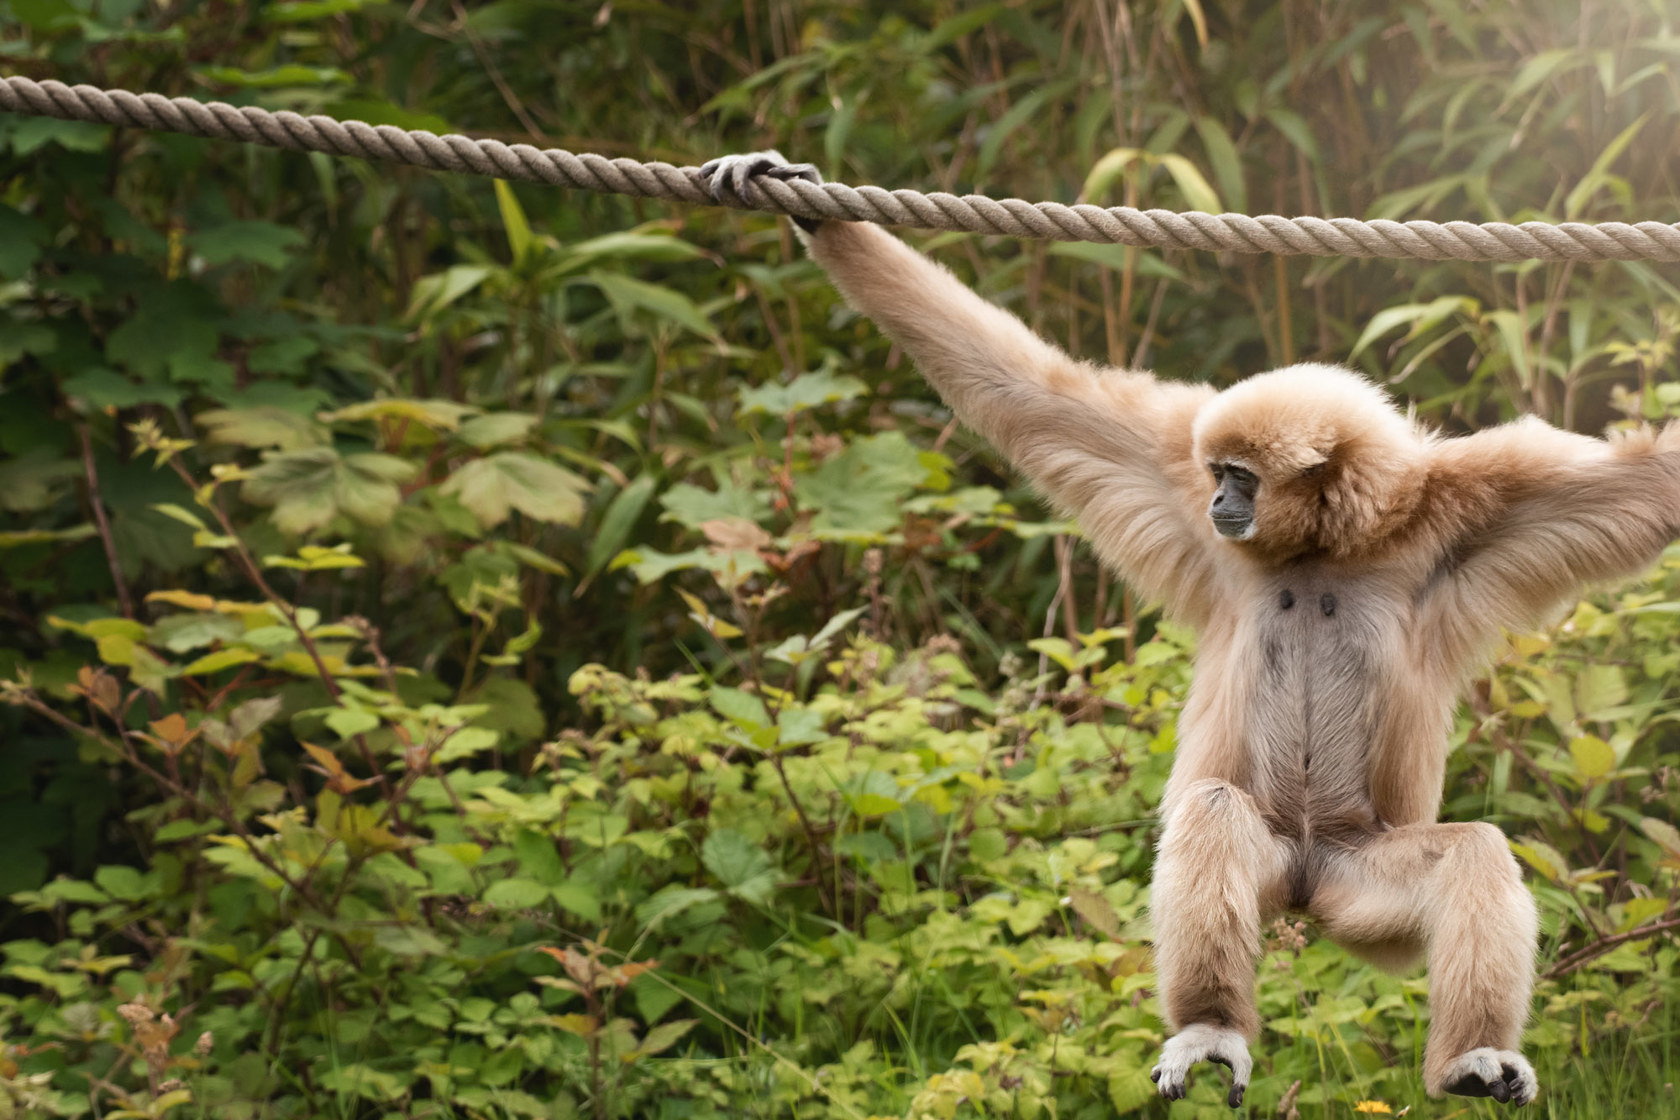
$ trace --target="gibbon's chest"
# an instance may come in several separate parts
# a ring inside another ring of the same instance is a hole
[[[1251,638],[1243,734],[1257,792],[1274,829],[1289,835],[1363,830],[1375,823],[1368,797],[1370,752],[1380,728],[1387,681],[1406,655],[1403,622],[1394,594],[1379,581],[1352,580],[1308,566],[1280,570],[1252,587],[1244,605],[1243,628]]]

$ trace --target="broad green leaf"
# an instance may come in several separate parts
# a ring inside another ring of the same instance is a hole
[[[1651,117],[1649,109],[1626,127],[1604,147],[1589,170],[1565,198],[1564,215],[1566,220],[1574,221],[1584,213],[1588,204],[1599,190],[1612,179],[1609,169],[1634,139]]]
[[[674,236],[627,231],[611,233],[565,246],[558,255],[557,263],[545,270],[544,276],[559,277],[580,272],[604,260],[636,260],[660,262],[672,262],[695,259],[704,255],[699,248]]]
[[[514,836],[512,846],[523,876],[546,887],[552,887],[566,880],[567,874],[558,852],[554,838],[529,828],[522,828]]]
[[[1009,138],[1044,110],[1045,106],[1061,100],[1078,85],[1076,79],[1062,78],[1041,84],[1030,92],[1014,101],[1007,110],[990,125],[984,135],[976,161],[976,178],[984,179],[994,166]]]
[[[198,414],[194,419],[195,424],[209,429],[206,437],[209,442],[232,444],[252,448],[275,448],[285,452],[324,445],[329,434],[311,418],[273,406],[237,410],[213,410]]]
[[[287,265],[292,252],[307,243],[304,235],[295,228],[263,221],[232,221],[191,234],[184,240],[211,267],[238,261],[258,264],[277,269]]]
[[[539,418],[533,414],[514,412],[499,412],[475,416],[462,424],[454,437],[461,442],[478,449],[485,450],[498,445],[521,442],[527,438]]]
[[[302,535],[324,527],[340,514],[367,525],[387,525],[403,499],[399,484],[410,480],[418,469],[414,463],[370,451],[342,457],[333,447],[317,447],[288,451],[265,451],[263,464],[251,471],[242,485],[241,494],[254,504],[274,506],[274,524],[287,534]]]
[[[1247,212],[1246,183],[1240,155],[1225,128],[1219,121],[1211,117],[1198,116],[1194,123],[1220,188],[1224,202],[1234,212]],[[1205,35],[1205,26],[1199,25]]]
[[[1173,179],[1190,210],[1219,214],[1223,209],[1217,194],[1196,166],[1183,156],[1169,153],[1158,156],[1158,161]]]
[[[599,288],[620,315],[627,316],[638,310],[650,313],[658,319],[669,321],[708,338],[717,338],[717,331],[693,301],[678,291],[621,275],[596,270],[588,274],[587,279]]]
[[[183,398],[182,390],[168,385],[153,383],[141,383],[113,370],[95,367],[86,369],[64,379],[62,388],[66,397],[81,400],[95,410],[131,408],[141,404],[156,404],[171,408],[178,406]]]
[[[1642,831],[1666,851],[1672,859],[1680,859],[1680,830],[1670,823],[1651,817],[1642,817],[1640,823]]]
[[[1137,162],[1150,160],[1149,154],[1129,146],[1110,150],[1097,160],[1088,171],[1080,193],[1081,200],[1100,205],[1107,197],[1114,184],[1122,179],[1128,167]]]
[[[285,568],[304,571],[334,570],[365,567],[365,562],[350,552],[351,545],[347,542],[333,547],[306,545],[299,548],[296,556],[268,555],[263,556],[263,566]]]
[[[778,745],[784,747],[821,742],[828,738],[825,718],[821,713],[805,708],[785,708],[777,713]]]
[[[526,452],[504,450],[466,464],[455,471],[440,487],[441,492],[455,496],[487,529],[505,521],[513,509],[537,520],[568,525],[578,524],[585,510],[583,497],[591,487],[587,481],[560,466]]]
[[[82,466],[78,461],[59,455],[49,447],[38,447],[8,460],[0,461],[0,508],[15,513],[29,513],[45,509],[55,501],[65,482],[82,474]]]
[[[753,694],[725,686],[713,686],[708,695],[709,703],[719,713],[749,732],[770,726],[772,722],[761,698]]]
[[[918,450],[912,446],[902,433],[896,430],[852,441],[842,452],[827,459],[812,472],[797,479],[794,490],[802,507],[815,511],[811,529],[820,536],[825,531],[885,533],[902,523],[900,504],[918,486],[928,481],[929,471]]]
[[[836,375],[827,369],[798,376],[785,385],[772,384],[741,390],[739,412],[743,416],[758,413],[767,413],[778,417],[838,401],[849,400],[867,394],[867,387],[858,379],[844,375]]]
[[[1302,152],[1310,162],[1316,164],[1320,158],[1317,142],[1310,127],[1298,113],[1284,108],[1267,109],[1264,116],[1291,144]]]
[[[495,179],[493,185],[502,222],[509,244],[512,259],[516,266],[524,261],[530,253],[534,242],[529,223],[509,183],[500,179]]]
[[[262,655],[254,650],[236,647],[221,650],[204,656],[188,664],[180,669],[180,676],[198,676],[209,675],[222,670],[262,659]]]
[[[1139,1067],[1127,1072],[1111,1076],[1107,1084],[1109,1100],[1116,1112],[1121,1115],[1138,1112],[1158,1099],[1160,1091],[1151,1079],[1147,1068]]]
[[[320,416],[323,421],[330,423],[371,420],[388,421],[410,421],[440,432],[454,432],[461,424],[463,419],[478,412],[477,407],[448,400],[431,399],[388,398],[357,403]]]
[[[0,319],[0,370],[27,355],[43,355],[52,353],[57,349],[58,336],[50,327],[13,318]]]
[[[98,535],[98,529],[89,523],[61,530],[43,529],[33,529],[14,531],[0,531],[0,549],[13,548],[50,543],[67,543],[86,539]]]
[[[1103,895],[1079,886],[1071,886],[1069,890],[1069,904],[1087,924],[1113,940],[1121,940],[1121,929],[1120,920],[1113,907]]]
[[[1401,325],[1410,323],[1410,329],[1405,337],[1408,340],[1422,335],[1455,313],[1473,317],[1479,313],[1480,304],[1469,297],[1457,296],[1442,296],[1426,304],[1407,304],[1383,309],[1371,318],[1349,355],[1350,361],[1374,341]]]
[[[435,760],[441,764],[459,761],[495,747],[500,741],[501,735],[493,729],[482,727],[464,727],[453,732],[436,753]]]
[[[138,901],[158,891],[159,883],[155,877],[146,875],[131,866],[109,865],[96,869],[94,880],[98,886],[113,897],[125,901]]]
[[[660,496],[659,502],[666,512],[661,517],[662,521],[676,521],[692,529],[697,529],[706,522],[734,518],[757,522],[771,513],[771,501],[767,494],[738,485],[725,476],[715,490],[707,490],[687,482],[674,484]]]
[[[50,240],[47,229],[33,218],[25,215],[12,207],[0,204],[0,278],[19,279],[26,275],[39,256],[42,245]]]
[[[658,1054],[669,1048],[686,1035],[699,1021],[692,1019],[685,1019],[662,1023],[650,1029],[633,1053],[636,1058]]]
[[[141,291],[132,316],[106,336],[106,363],[133,371],[146,381],[161,381],[178,369],[191,368],[215,359],[222,334],[223,313],[208,291],[189,280],[176,280],[170,284],[152,285]]]
[[[1576,676],[1576,706],[1581,720],[1606,721],[1617,716],[1616,710],[1627,702],[1629,695],[1627,680],[1624,671],[1618,666],[1610,664],[1593,664],[1583,668]]]
[[[379,717],[375,713],[355,708],[339,707],[328,711],[322,719],[341,740],[348,740],[377,728],[381,722]]]
[[[203,79],[212,83],[250,88],[269,88],[299,86],[316,86],[352,82],[352,75],[335,68],[314,68],[298,65],[287,65],[266,70],[254,71],[228,66],[205,67],[198,72]]]
[[[623,551],[609,565],[609,571],[628,567],[642,584],[655,582],[676,571],[698,568],[717,573],[721,582],[736,583],[749,576],[767,571],[767,566],[758,552],[746,550],[731,550],[720,552],[707,548],[699,548],[676,554],[664,554],[648,547]]]
[[[405,318],[412,320],[428,318],[446,309],[479,285],[493,273],[492,267],[478,265],[456,265],[442,272],[425,277],[415,283]]]
[[[208,531],[208,528],[199,516],[174,503],[154,503],[151,508],[177,521],[201,531]]]
[[[404,1079],[360,1062],[328,1066],[320,1076],[320,1084],[330,1092],[349,1095],[376,1102],[392,1102],[403,1096],[406,1090]]]
[[[709,888],[686,888],[668,885],[636,905],[636,918],[646,926],[651,927],[694,906],[715,901],[719,898],[718,892]]]
[[[513,878],[499,880],[491,884],[485,891],[482,897],[485,904],[500,909],[526,910],[541,906],[550,899],[550,888],[531,879]]]
[[[733,894],[755,904],[763,904],[768,901],[777,884],[777,871],[770,856],[743,834],[730,828],[710,832],[702,846],[701,856],[704,866]]]
[[[49,31],[66,26],[74,26],[78,17],[77,9],[67,0],[12,0],[10,7],[15,17],[24,24],[37,31]]]
[[[585,578],[589,579],[597,575],[623,547],[657,485],[657,478],[652,474],[642,474],[618,492],[609,504],[594,538],[591,542],[586,564]]]
[[[219,613],[188,613],[169,616],[151,627],[149,637],[151,643],[177,654],[210,646],[217,642],[229,642],[241,638],[245,632],[244,624],[236,617]]]
[[[111,131],[109,127],[89,122],[55,119],[43,117],[29,117],[20,119],[12,126],[10,140],[13,154],[24,157],[49,144],[55,144],[67,151],[90,153],[103,151],[109,142]],[[50,4],[55,0],[44,0]]]

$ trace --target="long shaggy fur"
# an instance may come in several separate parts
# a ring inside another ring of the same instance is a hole
[[[1524,1085],[1515,1052],[1529,1005],[1535,909],[1502,835],[1489,824],[1437,824],[1449,722],[1460,689],[1502,627],[1528,626],[1589,583],[1641,571],[1680,530],[1680,431],[1593,440],[1528,419],[1463,438],[1439,439],[1399,412],[1381,389],[1343,368],[1305,364],[1251,378],[1223,392],[1074,361],[877,226],[827,222],[806,242],[850,303],[903,347],[955,411],[1061,507],[1076,514],[1098,555],[1119,574],[1201,632],[1196,677],[1182,717],[1153,895],[1160,1002],[1172,1025],[1256,1034],[1252,971],[1262,923],[1285,911],[1305,912],[1350,949],[1395,968],[1426,954],[1433,982],[1425,1080],[1432,1094],[1502,1060]],[[1241,465],[1259,478],[1253,537],[1239,542],[1218,537],[1207,515],[1216,463]]]

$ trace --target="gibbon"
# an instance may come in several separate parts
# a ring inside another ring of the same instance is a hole
[[[1405,968],[1427,954],[1431,1016],[1423,1073],[1427,1090],[1527,1105],[1538,1092],[1533,1067],[1517,1052],[1531,997],[1537,913],[1503,833],[1490,823],[1437,823],[1450,725],[1459,693],[1504,628],[1530,627],[1588,583],[1639,572],[1680,532],[1680,426],[1599,440],[1558,430],[1532,417],[1462,438],[1439,438],[1400,413],[1380,388],[1346,369],[1306,363],[1253,377],[1223,391],[1075,361],[883,229],[867,224],[798,220],[808,249],[849,303],[904,349],[952,409],[1080,524],[1102,562],[1200,634],[1193,684],[1181,717],[1151,894],[1158,1000],[1174,1033],[1152,1074],[1164,1098],[1183,1097],[1188,1069],[1205,1060],[1231,1068],[1230,1106],[1239,1106],[1253,1069],[1247,1046],[1259,1033],[1254,978],[1263,925],[1285,912],[1305,914],[1332,940],[1386,968]],[[745,197],[753,174],[821,181],[814,169],[764,151],[708,163],[714,194]]]

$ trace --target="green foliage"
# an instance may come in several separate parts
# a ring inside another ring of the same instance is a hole
[[[1152,825],[1191,663],[1187,636],[1146,613],[964,432],[875,331],[848,313],[774,220],[34,118],[0,118],[0,735],[12,764],[0,781],[0,1116],[940,1117],[1226,1116],[1219,1071],[1198,1071],[1190,1101],[1161,1105],[1146,1074],[1161,1038],[1145,917]],[[1654,6],[1201,4],[935,5],[439,6],[300,0],[241,8],[0,0],[0,52],[19,73],[691,163],[772,142],[848,181],[1170,207],[1457,219],[1676,219],[1671,21]],[[1659,267],[1277,260],[935,237],[928,248],[1073,352],[1218,383],[1297,358],[1356,361],[1450,429],[1531,411],[1579,429],[1680,415],[1673,365],[1680,293]],[[1546,634],[1519,635],[1459,710],[1444,812],[1506,829],[1546,915],[1538,1012],[1528,1035],[1550,1117],[1662,1115],[1672,1101],[1676,981],[1680,556],[1643,583],[1589,600]],[[1424,1102],[1416,1070],[1428,1013],[1418,977],[1386,977],[1293,925],[1267,933],[1251,1116],[1492,1115],[1492,1105]]]

